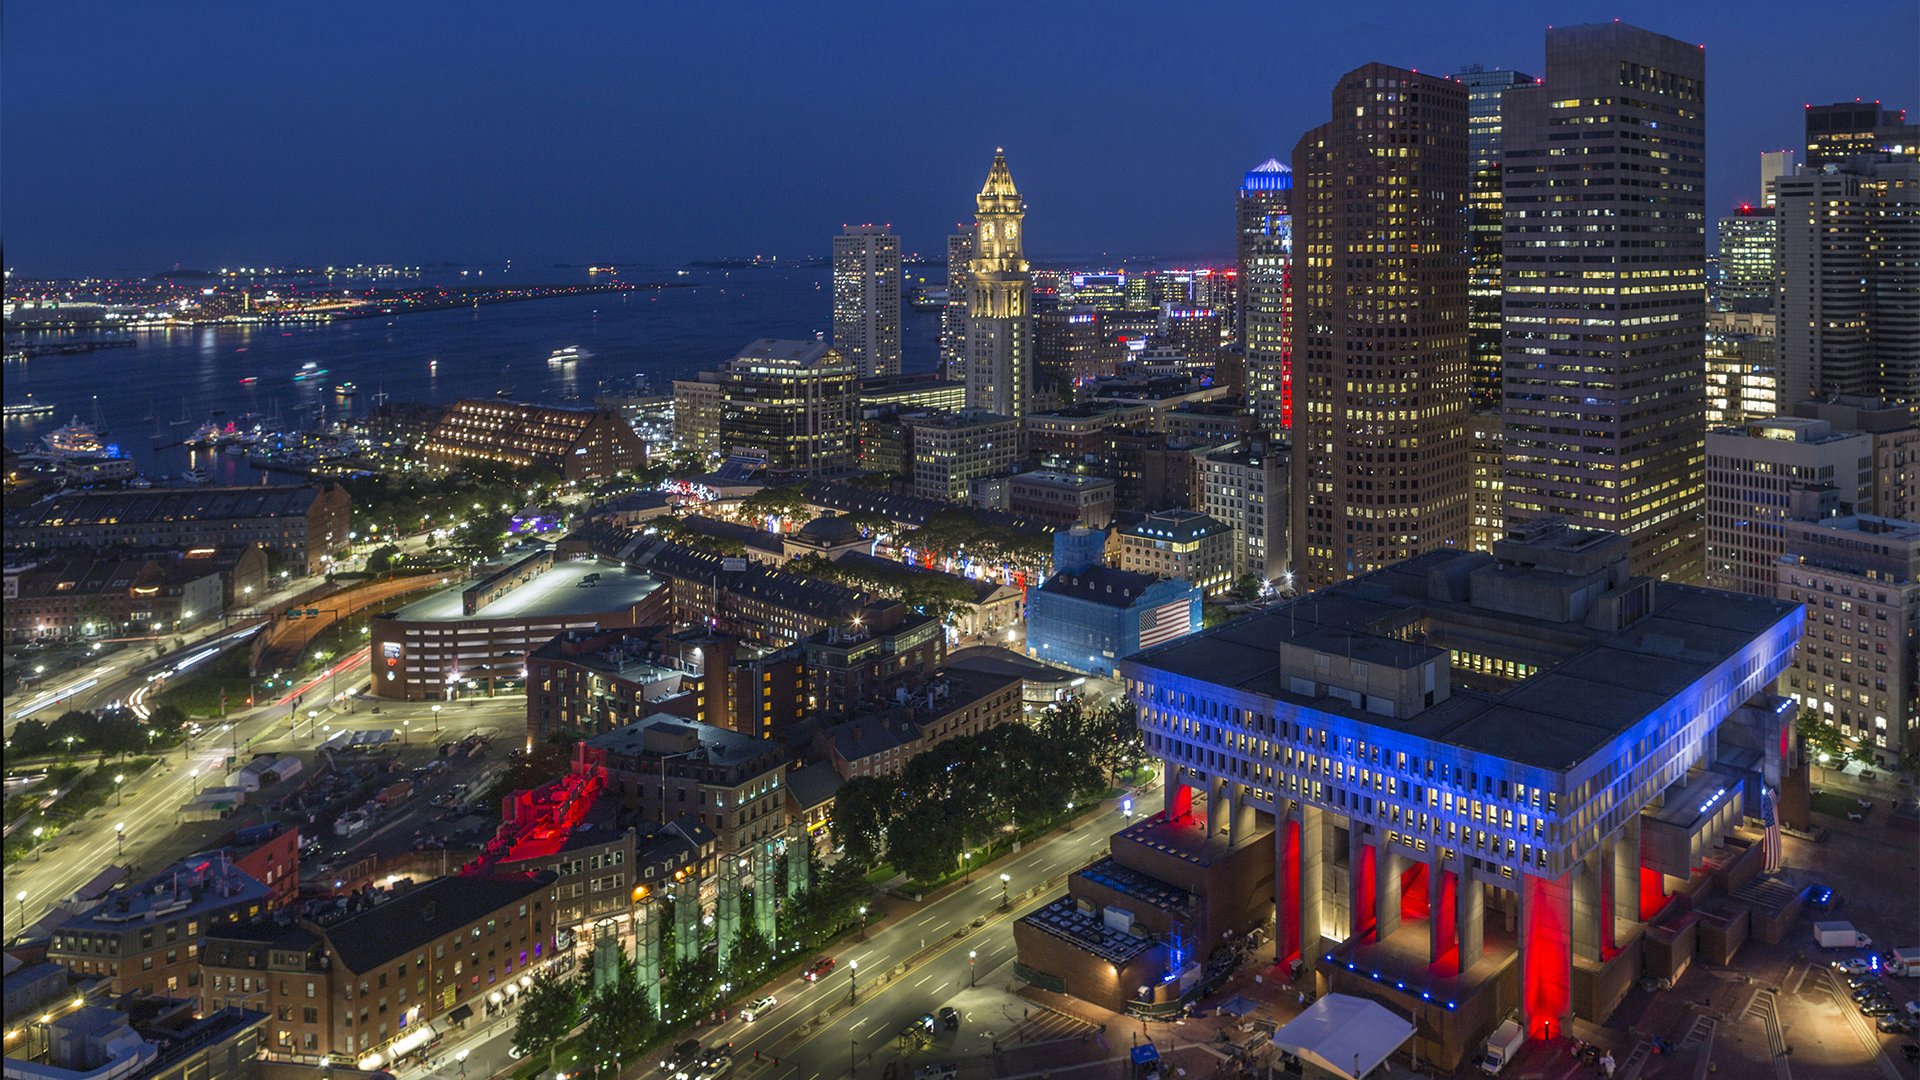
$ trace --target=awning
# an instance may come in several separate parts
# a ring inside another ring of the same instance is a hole
[[[1369,1074],[1413,1036],[1413,1024],[1398,1014],[1370,1000],[1331,993],[1319,999],[1298,1017],[1274,1033],[1271,1042],[1277,1047],[1320,1066],[1336,1076],[1357,1080]]]
[[[451,1023],[463,1023],[473,1017],[473,1011],[470,1005],[463,1003],[452,1010],[445,1018]]]
[[[359,1060],[357,1067],[360,1071],[369,1072],[378,1070],[384,1059],[380,1053],[375,1052]]]
[[[1133,1047],[1131,1053],[1133,1065],[1141,1065],[1159,1060],[1160,1056],[1154,1043],[1150,1042]]]
[[[397,1038],[388,1050],[392,1058],[397,1059],[430,1043],[439,1036],[431,1022],[423,1021],[416,1024],[411,1030]]]

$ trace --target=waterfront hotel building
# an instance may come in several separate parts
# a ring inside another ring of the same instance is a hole
[[[1167,780],[1164,810],[1148,819],[1151,848],[1215,867],[1245,854],[1273,869],[1236,878],[1272,883],[1278,958],[1303,960],[1319,991],[1370,995],[1416,1017],[1422,1058],[1454,1066],[1507,1014],[1517,1009],[1531,1037],[1560,1033],[1571,1017],[1602,1021],[1643,971],[1678,973],[1695,939],[1673,943],[1672,915],[1706,899],[1705,875],[1735,859],[1750,874],[1764,855],[1743,822],[1761,816],[1761,792],[1791,773],[1792,703],[1769,694],[1798,645],[1805,613],[1798,605],[1632,576],[1626,538],[1546,519],[1480,553],[1435,550],[1291,602],[1136,654],[1118,662],[1149,750],[1161,759]],[[1195,959],[1221,941],[1189,941]]]

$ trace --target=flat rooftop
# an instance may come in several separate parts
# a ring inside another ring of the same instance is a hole
[[[1484,566],[1488,557],[1455,551],[1437,551],[1128,657],[1132,666],[1251,693],[1540,768],[1569,769],[1795,613],[1799,604],[1665,582],[1654,582],[1650,612],[1618,632],[1506,613],[1429,595],[1429,573],[1461,560]],[[1502,649],[1542,665],[1539,672],[1497,693],[1466,688],[1457,669],[1449,698],[1406,719],[1385,718],[1333,697],[1311,698],[1294,692],[1280,664],[1280,645],[1325,640],[1329,631],[1361,639],[1393,640],[1390,630],[1409,627],[1403,649],[1470,638],[1481,653]]]
[[[391,618],[403,622],[464,622],[481,620],[526,619],[585,616],[632,607],[665,584],[650,574],[596,558],[558,561],[549,571],[492,602],[471,617],[463,612],[462,592],[479,578],[458,581],[394,612]],[[596,585],[584,585],[588,576],[599,574]],[[482,568],[482,576],[498,568],[491,565]]]
[[[1139,936],[1107,926],[1100,912],[1089,914],[1081,911],[1072,896],[1064,896],[1023,917],[1022,921],[1113,964],[1126,963],[1157,944],[1151,936]]]

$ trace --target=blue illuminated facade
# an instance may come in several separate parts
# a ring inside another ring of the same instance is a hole
[[[1208,835],[1273,837],[1278,950],[1330,975],[1333,991],[1379,992],[1448,1034],[1422,1050],[1449,1062],[1498,1021],[1492,973],[1518,959],[1523,1020],[1532,1035],[1560,1031],[1572,1016],[1601,1023],[1639,972],[1667,975],[1640,943],[1669,897],[1695,882],[1707,854],[1723,848],[1795,767],[1792,703],[1771,693],[1801,639],[1805,611],[1796,605],[1630,576],[1623,537],[1563,528],[1497,544],[1492,555],[1440,550],[1122,660],[1119,668],[1149,751],[1163,761],[1165,817],[1203,819]],[[1496,945],[1482,924],[1499,907],[1518,919],[1517,947]],[[1460,1014],[1452,1026],[1428,1010]]]
[[[1110,568],[1099,563],[1106,535],[1100,530],[1078,528],[1055,535],[1055,571],[1041,584],[1028,586],[1026,599],[1028,652],[1031,657],[1090,674],[1110,677],[1116,674],[1119,659],[1152,645],[1165,643],[1201,628],[1202,594],[1198,586]]]

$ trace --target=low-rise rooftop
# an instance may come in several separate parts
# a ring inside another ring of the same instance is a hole
[[[473,581],[457,581],[395,611],[390,617],[401,622],[461,622],[476,619],[530,619],[583,616],[631,608],[663,585],[662,581],[650,574],[596,558],[557,561],[552,568],[492,602],[473,615],[466,615],[461,596]],[[479,577],[498,567],[482,567]]]

